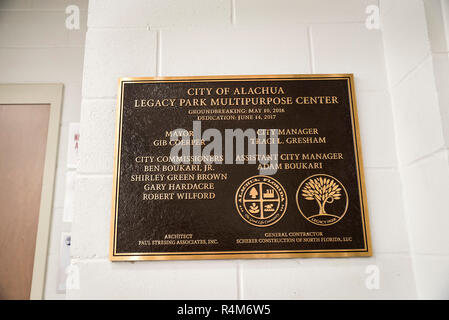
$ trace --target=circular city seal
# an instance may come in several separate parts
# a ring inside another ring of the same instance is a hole
[[[237,190],[235,198],[235,202],[237,210],[242,219],[253,226],[262,227],[266,227],[275,224],[281,219],[285,212],[287,207],[287,199],[285,190],[279,182],[273,178],[268,176],[259,175],[248,178],[241,184]]]
[[[316,225],[325,226],[333,225],[341,220],[347,212],[348,206],[348,195],[346,189],[340,181],[334,177],[324,174],[316,174],[305,179],[300,185],[296,194],[296,200],[299,211],[308,221]]]

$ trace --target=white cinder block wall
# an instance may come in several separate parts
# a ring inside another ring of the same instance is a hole
[[[400,172],[403,185],[403,198],[409,224],[409,232],[418,294],[418,298],[449,298],[449,242],[446,237],[449,224],[449,211],[446,201],[449,190],[449,163],[448,159],[449,133],[449,57],[448,44],[449,0],[413,0],[381,0],[383,35],[390,90],[392,96]]]
[[[446,221],[444,203],[436,204],[430,193],[418,197],[414,188],[425,180],[430,188],[436,185],[435,176],[448,169],[447,151],[433,152],[444,146],[435,87],[417,84],[423,77],[432,78],[431,71],[420,54],[429,48],[412,47],[398,65],[393,65],[389,54],[385,55],[396,37],[403,40],[394,26],[388,35],[379,30],[365,28],[366,6],[380,4],[375,0],[296,0],[188,0],[182,1],[160,0],[90,0],[84,67],[81,120],[81,162],[77,173],[76,212],[72,228],[72,288],[66,293],[69,299],[119,298],[158,299],[232,298],[245,299],[271,298],[275,299],[342,298],[417,298],[414,267],[420,270],[421,259],[413,265],[412,254],[429,247],[413,225],[417,221],[427,228],[438,227],[438,220],[414,219],[431,214]],[[355,73],[374,255],[369,258],[144,262],[109,262],[108,249],[117,78],[123,76],[213,75],[228,74],[278,74],[283,73]],[[380,282],[378,289],[365,285],[378,267]],[[425,251],[419,258],[445,262],[442,250],[429,257]],[[421,28],[401,31],[424,39]],[[426,90],[430,100],[422,101],[418,89]],[[411,1],[423,14],[421,1]],[[421,130],[413,133],[414,123],[421,124]],[[411,74],[408,64],[423,68],[413,68],[416,75]],[[443,237],[444,233],[436,233],[435,238]]]
[[[56,293],[59,261],[59,248],[62,231],[70,231],[70,223],[63,223],[63,217],[65,186],[68,131],[70,122],[78,122],[80,118],[81,90],[86,19],[88,0],[0,0],[0,83],[64,83],[64,91],[59,141],[56,177],[53,200],[52,222],[47,263],[46,283],[44,295],[45,299],[62,299],[65,295]],[[68,30],[65,25],[66,15],[65,10],[68,5],[76,5],[80,10],[80,29]]]

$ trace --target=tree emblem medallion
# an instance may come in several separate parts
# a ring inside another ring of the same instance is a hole
[[[346,189],[340,181],[334,177],[324,174],[318,174],[306,178],[300,185],[296,194],[296,200],[299,211],[308,221],[316,225],[327,226],[337,223],[344,217],[348,208],[348,195]]]

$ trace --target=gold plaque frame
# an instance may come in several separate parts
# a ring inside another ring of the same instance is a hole
[[[118,86],[114,156],[114,164],[112,196],[110,240],[109,257],[111,261],[172,260],[227,259],[252,259],[275,258],[354,257],[372,256],[372,251],[365,182],[357,109],[354,80],[353,74],[283,74],[279,75],[254,75],[198,76],[176,77],[127,77],[119,78]],[[145,254],[139,252],[131,253],[116,253],[116,244],[118,204],[118,191],[120,183],[120,176],[117,169],[120,165],[121,145],[121,133],[123,105],[123,86],[125,82],[139,81],[141,83],[163,82],[168,79],[172,82],[245,81],[256,78],[258,81],[283,80],[319,80],[328,79],[348,81],[350,107],[353,139],[356,158],[357,179],[363,228],[364,248],[360,249],[297,250],[235,251],[195,252],[165,252]]]

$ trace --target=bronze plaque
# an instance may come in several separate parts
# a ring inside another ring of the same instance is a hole
[[[144,260],[313,257],[371,256],[369,228],[353,76],[349,74],[329,75],[298,75],[123,78],[119,82],[110,251],[110,260]]]

